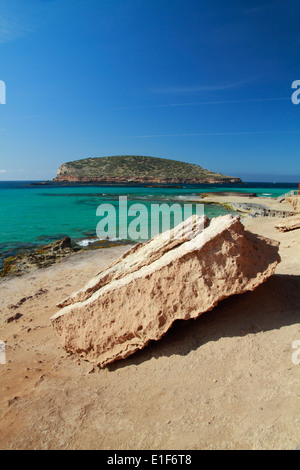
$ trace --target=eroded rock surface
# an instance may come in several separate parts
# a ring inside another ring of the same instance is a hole
[[[197,317],[216,306],[222,299],[254,289],[269,278],[273,274],[280,259],[278,252],[279,243],[246,231],[238,218],[228,215],[212,219],[209,225],[203,230],[203,223],[207,224],[207,220],[197,220],[201,227],[197,230],[189,220],[192,238],[164,239],[156,238],[143,245],[138,245],[127,252],[124,256],[107,268],[81,290],[61,303],[63,307],[51,320],[64,348],[70,352],[78,354],[88,360],[103,367],[119,359],[125,358],[147,345],[150,340],[159,340],[167,331],[175,320],[186,320]]]
[[[107,284],[113,280],[119,279],[133,272],[138,270],[144,266],[149,265],[170,250],[202,233],[204,229],[208,224],[209,220],[206,216],[197,216],[195,215],[177,226],[177,227],[153,238],[145,243],[139,243],[135,245],[116,261],[109,265],[106,269],[102,271],[87,284],[84,288],[65,299],[56,306],[60,307],[64,307],[72,303],[85,300],[88,298],[101,287]]]
[[[20,276],[26,273],[39,268],[45,268],[72,254],[75,251],[71,244],[71,240],[68,236],[63,238],[52,243],[41,247],[30,253],[19,254],[15,256],[9,257],[4,260],[3,268],[0,272],[0,277],[9,276]]]
[[[300,213],[300,195],[291,196],[286,198],[286,202],[287,202],[292,205],[292,206],[297,213]]]
[[[282,232],[285,232],[293,230],[300,229],[300,217],[296,217],[298,216],[291,218],[286,220],[286,221],[279,223],[275,226],[276,229]]]

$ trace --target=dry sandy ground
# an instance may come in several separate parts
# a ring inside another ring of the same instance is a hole
[[[292,362],[293,342],[300,339],[300,230],[284,233],[277,232],[274,227],[277,220],[272,218],[244,219],[245,225],[255,232],[279,240],[282,259],[274,276],[257,290],[222,301],[214,310],[188,322],[177,322],[162,340],[150,343],[145,349],[105,369],[93,369],[91,364],[68,354],[60,347],[49,320],[57,310],[56,303],[81,287],[106,264],[126,250],[124,246],[90,252],[77,253],[57,265],[25,275],[21,278],[2,280],[0,284],[0,338],[7,344],[7,364],[0,366],[1,381],[0,406],[0,449],[151,449],[189,450],[197,449],[300,449],[300,365]],[[18,320],[7,323],[7,319],[17,313],[23,314]]]

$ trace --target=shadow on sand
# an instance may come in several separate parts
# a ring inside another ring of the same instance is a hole
[[[207,342],[216,341],[222,337],[236,337],[276,329],[300,322],[300,276],[288,275],[274,275],[265,283],[252,292],[248,292],[244,294],[233,296],[221,302],[212,310],[203,314],[197,320],[181,321],[176,321],[163,338],[158,341],[151,341],[148,346],[125,359],[116,362],[108,366],[108,370],[113,371],[117,369],[131,365],[138,365],[153,358],[164,356],[181,355],[185,356],[191,351],[197,349]]]

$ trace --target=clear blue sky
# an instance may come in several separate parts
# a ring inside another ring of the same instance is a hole
[[[300,181],[300,106],[292,103],[292,82],[300,78],[300,0],[34,0],[0,0],[0,79],[6,83],[6,105],[0,105],[0,180],[41,180],[54,178],[61,163],[82,158],[123,154],[145,155],[169,158],[195,163],[211,170],[242,177],[246,181]]]

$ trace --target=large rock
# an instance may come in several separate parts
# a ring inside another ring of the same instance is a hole
[[[117,260],[103,270],[95,277],[82,289],[60,302],[57,306],[64,307],[70,304],[85,300],[88,298],[101,287],[107,284],[113,280],[119,279],[152,263],[156,260],[162,257],[162,255],[179,245],[189,240],[202,233],[204,229],[208,224],[209,220],[206,216],[198,216],[194,215],[173,229],[157,236],[145,243],[138,243],[126,252]]]
[[[79,292],[62,302],[63,307],[51,320],[63,346],[69,351],[77,354],[102,367],[119,359],[125,358],[148,344],[150,340],[159,340],[177,319],[186,320],[197,317],[216,306],[222,299],[254,289],[269,278],[273,274],[280,259],[278,252],[279,243],[246,231],[238,218],[228,215],[212,219],[211,223],[203,230],[190,230],[194,238],[171,239],[163,241],[158,237],[145,244],[134,247],[119,260],[101,273]]]

